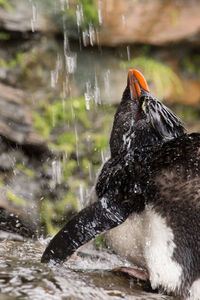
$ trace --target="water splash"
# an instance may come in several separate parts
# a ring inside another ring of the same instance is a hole
[[[147,293],[142,290],[141,285],[134,282],[134,287],[130,287],[121,280],[106,271],[121,266],[131,267],[132,266],[128,261],[108,252],[105,250],[98,251],[90,244],[81,249],[81,253],[68,261],[62,265],[49,264],[47,265],[40,263],[42,253],[49,242],[49,239],[45,239],[40,238],[39,241],[20,242],[8,241],[5,240],[0,243],[0,270],[1,276],[0,283],[1,297],[8,299],[14,298],[33,299],[37,300],[44,299],[57,300],[66,298],[83,300],[84,299],[90,300],[95,299],[99,300],[103,299],[107,300],[134,299],[141,300],[148,299],[157,300],[161,299],[165,300],[174,299],[174,298],[162,295]],[[123,293],[126,289],[126,295]]]

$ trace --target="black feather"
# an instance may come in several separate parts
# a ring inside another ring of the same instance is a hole
[[[167,107],[155,98],[149,97],[144,97],[145,105],[145,112],[151,123],[160,136],[166,140],[170,140],[179,136],[183,135],[185,132],[184,124],[183,123],[178,116],[177,116]]]

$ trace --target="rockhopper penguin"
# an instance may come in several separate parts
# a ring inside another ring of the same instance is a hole
[[[123,256],[145,270],[153,288],[161,288],[166,291],[180,296],[184,299],[196,300],[200,299],[200,179],[199,175],[200,167],[200,134],[193,134],[187,135],[180,119],[170,110],[150,94],[148,87],[141,73],[135,70],[130,70],[128,74],[128,83],[123,95],[121,103],[116,113],[110,140],[111,157],[105,164],[99,176],[96,186],[96,191],[99,201],[84,209],[62,229],[52,240],[42,256],[42,262],[47,262],[52,259],[60,262],[65,260],[79,247],[102,232],[107,231],[105,237],[108,245],[117,253]]]

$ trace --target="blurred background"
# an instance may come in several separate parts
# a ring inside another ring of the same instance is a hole
[[[99,168],[108,156],[108,142],[114,113],[121,99],[122,93],[126,85],[128,68],[137,68],[143,73],[153,94],[170,107],[183,119],[189,131],[200,131],[200,125],[200,0],[171,0],[167,1],[157,0],[148,1],[132,0],[0,0],[0,195],[0,229],[4,231],[16,232],[26,236],[45,234],[53,234],[78,210],[86,205]]]

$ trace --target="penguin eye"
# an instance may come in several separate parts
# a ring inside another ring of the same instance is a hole
[[[140,112],[139,111],[136,115],[136,120],[137,120],[141,119],[141,115],[142,116]]]

